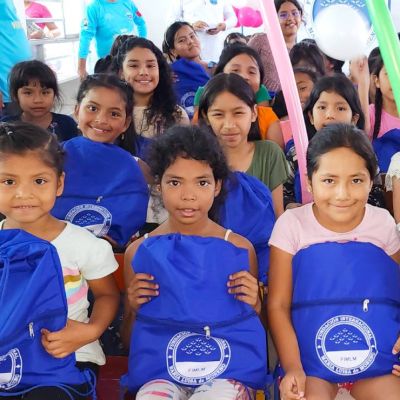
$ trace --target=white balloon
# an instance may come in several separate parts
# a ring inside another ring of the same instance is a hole
[[[340,60],[347,61],[366,54],[366,50],[369,34],[367,22],[362,14],[350,6],[343,4],[337,4],[328,7],[321,11],[317,16],[314,22],[315,39],[318,46],[324,53],[333,58]]]

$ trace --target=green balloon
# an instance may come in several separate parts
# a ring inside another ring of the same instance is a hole
[[[397,108],[400,114],[400,43],[388,8],[385,0],[366,0],[369,12],[378,41],[384,63],[392,88]]]

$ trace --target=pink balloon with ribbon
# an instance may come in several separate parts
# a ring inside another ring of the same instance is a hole
[[[281,29],[273,0],[259,0],[261,14],[273,56],[277,69],[288,113],[297,155],[301,185],[302,199],[303,204],[313,201],[310,194],[306,189],[307,185],[306,154],[308,143],[308,138],[294,75],[288,52]]]

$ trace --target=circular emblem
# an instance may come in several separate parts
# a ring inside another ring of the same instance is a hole
[[[96,205],[90,204],[85,204],[76,206],[69,211],[64,219],[76,225],[83,227],[91,232],[96,236],[101,237],[107,234],[111,226],[112,216],[110,212],[104,207]]]
[[[377,347],[376,339],[373,332],[367,324],[359,318],[349,315],[340,315],[327,320],[317,333],[315,342],[317,354],[319,358],[326,368],[339,375],[346,376],[356,375],[368,369],[374,361],[378,352]]]
[[[315,34],[313,26],[315,20],[320,11],[324,10],[330,6],[339,4],[342,5],[346,5],[350,6],[355,9],[362,14],[364,18],[367,22],[369,30],[369,35],[367,45],[369,48],[374,47],[377,45],[375,32],[374,32],[368,10],[365,0],[304,0],[304,18],[306,22],[306,29],[310,35],[314,38]],[[390,2],[386,1],[390,9]],[[338,24],[338,30],[340,27]]]
[[[227,368],[229,364],[231,356],[231,350],[229,344],[226,340],[218,338],[208,337],[204,335],[186,331],[182,331],[175,335],[168,344],[166,355],[167,366],[169,375],[176,381],[182,384],[195,385],[200,385],[221,375]]]
[[[194,104],[195,92],[191,91],[186,93],[181,97],[181,105],[185,110],[190,118],[192,118],[194,114]]]
[[[20,383],[22,375],[22,360],[21,355],[18,349],[16,348],[10,350],[7,354],[0,356],[0,390],[8,390],[16,386]]]

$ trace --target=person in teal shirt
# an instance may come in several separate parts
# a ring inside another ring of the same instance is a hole
[[[0,58],[0,114],[4,115],[8,113],[8,108],[11,103],[8,86],[8,76],[11,69],[17,62],[28,60],[31,58],[31,49],[23,27],[19,21],[13,0],[0,0],[0,39],[2,56]]]
[[[87,75],[86,66],[86,61],[89,51],[91,40],[95,37],[97,56],[102,58],[108,55],[116,36],[123,34],[130,34],[135,33],[134,29],[136,24],[138,36],[147,37],[147,29],[145,21],[132,0],[94,0],[87,6],[85,18],[82,23],[80,38],[78,68],[78,74],[82,80]]]

